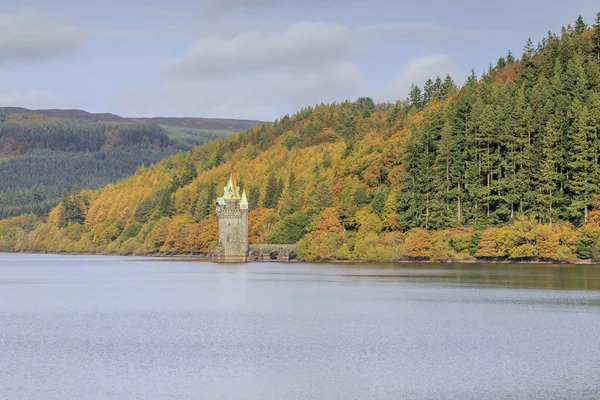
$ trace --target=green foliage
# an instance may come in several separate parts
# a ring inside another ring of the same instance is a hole
[[[383,185],[378,187],[375,193],[371,202],[371,206],[374,212],[381,216],[386,202],[390,193],[389,187]]]
[[[89,201],[85,195],[81,195],[76,193],[68,197],[64,198],[60,206],[60,211],[58,225],[60,228],[64,228],[72,224],[83,224],[85,221],[84,209],[89,206]]]
[[[141,201],[138,205],[134,214],[134,218],[138,221],[142,223],[147,223],[153,211],[155,206],[155,202],[151,199],[148,198]]]
[[[289,177],[286,192],[281,202],[280,213],[283,215],[287,215],[295,213],[300,211],[302,205],[301,202],[301,196],[299,192],[299,188],[296,179],[295,174],[292,172]]]
[[[590,226],[589,225],[583,227],[579,236],[576,242],[576,252],[578,257],[582,259],[587,259],[592,257],[592,249],[593,245],[597,242],[600,237],[600,227]]]
[[[593,54],[595,54],[597,58],[596,57],[596,61],[600,64],[600,12],[599,12],[596,17],[595,23],[593,27],[594,27],[594,31],[592,37],[592,48]]]
[[[121,234],[120,238],[120,242],[122,243],[127,241],[130,239],[134,238],[138,235],[142,228],[142,227],[141,223],[133,222],[128,225],[127,226]],[[130,245],[134,242],[131,242],[130,244]]]
[[[274,209],[277,208],[280,198],[284,188],[284,184],[282,179],[277,180],[272,172],[268,179],[265,197],[262,204],[263,208],[270,208]]]
[[[308,232],[308,227],[311,220],[309,216],[300,212],[299,212],[287,216],[278,223],[269,239],[270,243],[281,244],[294,244],[301,240]]]
[[[173,216],[174,212],[175,212],[171,195],[171,191],[167,189],[162,189],[164,190],[160,191],[157,197],[157,204],[156,215],[155,213],[156,218],[169,217]]]
[[[254,185],[250,187],[248,194],[249,209],[250,211],[256,209],[260,203],[261,194],[260,193],[260,189],[258,186]]]
[[[194,219],[198,222],[206,217],[213,211],[217,196],[216,188],[215,184],[211,182],[205,187],[201,190],[195,201],[195,208],[192,213],[194,217]]]
[[[577,20],[576,19],[575,28],[575,32],[579,33],[580,34],[589,28],[585,22],[580,14]]]
[[[333,204],[333,200],[330,186],[327,182],[323,181],[318,183],[315,189],[312,193],[309,198],[308,212],[312,215],[316,215],[320,214],[323,210],[332,206]]]
[[[90,189],[97,189],[133,173],[141,166],[147,166],[165,157],[168,153],[157,150],[128,149],[126,148],[96,153],[72,153],[60,151],[36,150],[30,154],[14,158],[0,164],[0,218],[30,212],[39,215],[45,214],[61,201],[63,192],[68,189],[74,184],[81,188]]]
[[[469,78],[457,100],[426,111],[423,123],[414,127],[407,139],[401,190],[398,195],[398,217],[401,226],[434,229],[458,227],[464,224],[474,224],[479,227],[511,223],[518,214],[525,214],[547,224],[562,218],[581,226],[586,221],[593,195],[599,192],[598,156],[600,147],[600,103],[597,92],[600,88],[597,54],[592,51],[587,36],[565,32],[560,38],[552,35],[545,41],[543,51],[538,54],[531,40],[526,43],[522,63],[517,67],[505,60],[478,81],[473,77]],[[430,80],[427,85],[428,92],[436,88]]]
[[[321,162],[321,166],[325,169],[331,168],[332,164],[332,156],[330,152],[326,150],[323,155]]]

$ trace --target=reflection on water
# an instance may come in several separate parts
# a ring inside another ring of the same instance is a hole
[[[339,277],[405,281],[436,284],[494,287],[505,287],[551,289],[569,289],[600,290],[600,265],[588,264],[547,264],[537,263],[533,264],[521,263],[517,264],[501,263],[400,263],[390,264],[348,263],[323,263],[317,264],[295,263],[286,264],[268,263],[266,264],[220,264],[220,270],[224,273],[246,273],[250,267],[255,274],[281,275],[286,276],[301,275],[307,278],[321,279],[328,277]],[[152,261],[192,263],[207,262],[204,260],[182,258],[178,259],[160,258],[162,259],[146,259]],[[281,265],[286,266],[282,270],[278,269]]]
[[[350,276],[419,281],[423,283],[435,283],[497,287],[539,288],[552,289],[577,289],[600,290],[600,265],[571,265],[567,266],[546,264],[408,264],[395,264],[384,266],[365,266],[359,265],[356,273]]]
[[[16,399],[298,399],[439,399],[462,400],[512,399],[600,399],[600,339],[600,267],[591,265],[423,264],[236,264],[223,265],[178,259],[0,254],[0,399]]]

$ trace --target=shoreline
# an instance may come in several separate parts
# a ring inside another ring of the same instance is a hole
[[[591,259],[580,259],[575,262],[563,262],[548,260],[519,260],[497,259],[479,259],[473,258],[469,259],[442,261],[434,261],[418,259],[412,260],[375,261],[355,260],[329,260],[305,261],[296,259],[292,260],[262,260],[249,261],[246,263],[290,263],[339,264],[414,264],[432,265],[433,264],[494,264],[517,265],[542,265],[563,266],[596,265],[600,266],[600,262],[595,262]],[[165,253],[143,254],[121,254],[99,253],[52,252],[34,252],[0,251],[0,254],[20,254],[43,255],[84,256],[132,257],[143,257],[160,259],[181,260],[194,260],[200,262],[212,262],[212,257],[205,254],[171,254]]]

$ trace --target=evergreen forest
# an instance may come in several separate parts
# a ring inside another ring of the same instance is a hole
[[[506,53],[479,76],[474,72],[460,85],[449,76],[429,79],[422,88],[414,85],[407,99],[393,103],[376,103],[369,98],[306,107],[295,114],[194,148],[137,170],[133,175],[98,190],[85,190],[71,194],[46,216],[24,215],[0,222],[0,249],[12,251],[46,251],[130,254],[178,253],[209,254],[216,245],[217,224],[213,205],[232,170],[248,193],[250,208],[250,243],[297,243],[299,258],[310,261],[323,260],[386,261],[413,260],[456,261],[477,259],[573,262],[596,257],[600,241],[600,12],[590,27],[581,17],[574,23],[537,41],[527,40],[521,54]]]
[[[30,213],[40,216],[46,214],[62,200],[80,188],[96,189],[130,175],[141,165],[149,165],[179,151],[188,151],[196,145],[216,139],[220,136],[214,133],[194,130],[177,130],[150,123],[109,124],[91,120],[61,119],[35,114],[9,116],[0,115],[0,218]]]

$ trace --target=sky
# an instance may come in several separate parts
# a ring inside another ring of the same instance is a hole
[[[539,42],[549,31],[558,32],[581,15],[591,25],[600,7],[596,0],[505,0],[501,2],[486,2],[479,0],[395,0],[101,0],[24,0],[16,1],[0,0],[0,106],[19,106],[32,109],[49,108],[76,108],[94,112],[109,112],[130,117],[149,117],[153,116],[235,118],[273,120],[311,105],[368,96],[377,101],[393,101],[405,99],[412,83],[422,86],[426,79],[450,74],[460,86],[473,68],[478,75],[510,50],[519,57],[528,37]]]

